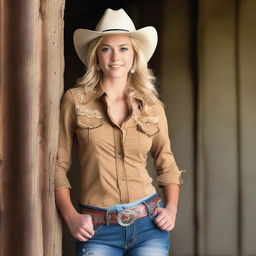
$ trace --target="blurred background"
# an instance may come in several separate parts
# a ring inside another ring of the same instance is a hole
[[[255,154],[256,138],[255,134],[256,126],[256,30],[256,0],[233,1],[229,0],[206,0],[110,1],[76,1],[66,0],[65,14],[65,89],[73,87],[76,79],[84,73],[85,69],[74,50],[72,39],[74,30],[78,28],[94,29],[106,8],[118,9],[123,7],[138,28],[150,25],[156,27],[159,37],[157,49],[149,65],[158,79],[157,84],[161,98],[166,106],[172,149],[180,169],[188,170],[183,176],[185,182],[182,188],[176,227],[171,233],[172,241],[171,255],[187,256],[198,255],[210,256],[239,255],[256,255],[256,223],[254,219],[256,215],[255,183],[256,179]],[[64,256],[72,255],[72,239],[67,230],[64,234]],[[79,184],[77,159],[70,173],[73,184]],[[73,202],[77,204],[79,190],[74,189]],[[148,165],[152,176],[155,175],[151,159]]]
[[[166,107],[172,150],[180,169],[188,170],[183,176],[184,182],[181,191],[176,227],[171,233],[171,256],[256,256],[256,184],[256,54],[256,0],[82,0],[16,0],[8,1],[0,0],[0,256],[74,256],[74,240],[64,224],[62,238],[61,219],[57,213],[54,199],[54,170],[58,140],[59,120],[59,103],[64,91],[74,86],[76,79],[84,73],[85,69],[75,52],[72,40],[74,30],[78,28],[94,29],[106,8],[118,9],[123,7],[138,28],[150,25],[156,27],[160,39],[155,53],[150,61],[149,66],[157,77],[157,88]],[[75,149],[73,155],[73,163],[69,175],[72,186],[72,200],[77,206],[79,195],[79,169]],[[156,175],[150,158],[148,164],[151,175]]]

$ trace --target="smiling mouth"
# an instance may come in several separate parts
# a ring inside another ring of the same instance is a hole
[[[123,67],[125,65],[109,65],[109,67],[113,69]]]

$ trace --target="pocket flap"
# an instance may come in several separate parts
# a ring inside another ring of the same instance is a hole
[[[149,136],[152,136],[159,132],[160,128],[159,130],[158,124],[145,123],[143,124],[138,124],[138,129],[143,132]]]
[[[82,128],[87,128],[91,129],[99,127],[103,125],[103,119],[101,118],[90,117],[83,115],[78,115],[77,118],[77,125]]]

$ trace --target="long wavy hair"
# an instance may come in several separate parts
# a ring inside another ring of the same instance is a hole
[[[135,69],[134,73],[129,72],[127,82],[127,91],[128,97],[134,97],[138,98],[141,102],[141,112],[142,114],[139,120],[137,119],[138,122],[143,122],[158,123],[158,118],[153,111],[152,107],[157,103],[164,104],[159,100],[159,96],[155,86],[156,79],[151,69],[148,68],[146,60],[139,46],[139,44],[135,38],[130,37],[132,46],[134,51],[134,61],[133,66]],[[98,59],[97,54],[97,50],[104,36],[92,40],[88,48],[86,59],[87,67],[86,73],[76,81],[76,87],[82,87],[85,94],[90,91],[94,91],[99,85],[102,81],[103,75],[101,70],[99,70]],[[81,97],[81,102],[83,97]]]

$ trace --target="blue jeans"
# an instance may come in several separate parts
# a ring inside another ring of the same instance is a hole
[[[94,237],[84,242],[76,240],[76,256],[148,256],[169,256],[170,238],[170,233],[159,229],[154,222],[154,216],[150,215],[139,219],[129,226],[128,227],[124,227],[118,224],[102,225],[94,225],[95,234]],[[104,209],[110,211],[120,211],[134,206],[143,202],[146,203],[155,198],[158,194],[153,195],[131,203],[125,204],[121,204],[105,208],[94,207],[83,205],[79,207],[83,207],[100,210]],[[161,200],[158,207],[163,207],[163,204]]]

